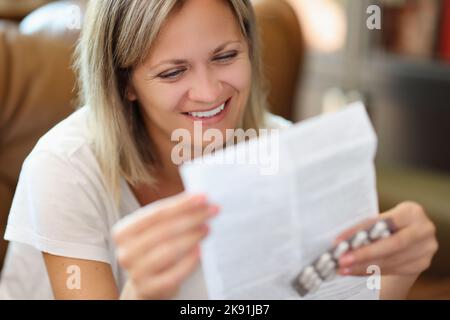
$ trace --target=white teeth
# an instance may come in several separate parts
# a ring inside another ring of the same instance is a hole
[[[188,112],[188,114],[194,117],[202,118],[207,117],[211,117],[216,115],[222,111],[225,107],[225,103],[220,106],[212,110],[203,112]]]

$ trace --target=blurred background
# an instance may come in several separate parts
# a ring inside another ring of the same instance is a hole
[[[362,100],[367,107],[379,139],[378,153],[376,159],[380,207],[383,211],[404,200],[414,200],[422,204],[436,225],[440,248],[430,268],[417,282],[410,295],[410,299],[450,299],[450,15],[450,0],[252,0],[259,24],[263,46],[264,69],[269,82],[270,92],[269,98],[273,112],[295,121],[342,108],[351,101]],[[70,67],[73,48],[82,24],[85,1],[7,0],[0,0],[0,226],[2,234],[22,162],[42,134],[74,110],[77,90],[74,75]],[[2,261],[6,243],[0,245],[0,266]]]
[[[289,0],[297,14],[303,32],[306,45],[305,55],[296,97],[295,119],[300,120],[325,111],[338,109],[348,101],[363,100],[367,107],[379,138],[379,144],[376,158],[380,207],[385,210],[406,199],[417,201],[423,205],[437,226],[440,249],[427,273],[420,280],[411,294],[411,298],[450,298],[450,281],[446,280],[450,274],[450,68],[450,0],[406,0],[362,1],[350,0]],[[381,12],[381,29],[369,29],[367,23],[374,12],[366,10],[375,4]]]

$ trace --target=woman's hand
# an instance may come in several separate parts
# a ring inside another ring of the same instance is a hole
[[[360,230],[364,229],[379,219],[391,218],[397,230],[392,236],[380,240],[361,248],[351,251],[344,255],[339,260],[339,273],[342,275],[367,275],[367,267],[371,265],[375,265],[379,267],[383,276],[387,275],[410,276],[415,279],[418,275],[429,267],[432,259],[438,248],[438,244],[435,235],[435,226],[426,215],[422,207],[416,203],[410,202],[405,202],[398,205],[394,208],[382,214],[377,218],[363,223],[343,233],[336,241],[336,243],[342,240],[347,239]]]
[[[217,214],[219,210],[217,206],[208,204],[204,195],[190,195],[183,193],[178,195],[161,200],[148,207],[141,208],[136,215],[126,219],[113,228],[113,238],[117,246],[117,255],[120,265],[128,272],[129,280],[124,289],[122,297],[140,299],[168,299],[175,296],[184,280],[194,271],[199,261],[199,242],[208,234],[207,220]]]

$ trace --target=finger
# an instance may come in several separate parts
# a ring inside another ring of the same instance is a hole
[[[378,216],[373,218],[368,218],[364,220],[360,223],[348,229],[343,232],[335,239],[334,244],[335,245],[342,241],[350,239],[351,237],[355,235],[358,231],[366,229],[378,221],[379,220]]]
[[[397,229],[400,229],[413,224],[419,224],[426,220],[426,216],[422,207],[414,202],[404,202],[399,204],[393,208],[379,215],[383,218],[390,218],[393,222]]]
[[[158,227],[146,231],[127,241],[123,246],[118,248],[117,255],[123,261],[132,261],[142,255],[151,250],[160,243],[166,242],[170,239],[181,235],[186,232],[192,231],[206,222],[206,220],[216,215],[219,210],[219,206],[212,205],[197,211],[190,214],[170,219],[159,223]]]
[[[367,269],[368,271],[369,266],[375,266],[379,267],[383,275],[391,274],[394,270],[400,266],[414,261],[421,258],[425,251],[418,246],[414,246],[404,252],[381,259],[373,260],[345,267],[341,266],[338,272],[339,274],[346,275],[364,276],[368,274]]]
[[[372,273],[370,268],[375,266],[379,268],[380,274],[385,275],[402,275],[417,274],[422,266],[423,257],[415,254],[411,257],[402,257],[403,262],[402,260],[398,265],[394,265],[386,259],[373,261],[352,266],[353,267],[339,269],[338,273],[342,275],[359,276],[366,276]]]
[[[352,265],[363,263],[373,260],[381,260],[398,253],[408,248],[421,239],[422,235],[414,228],[403,228],[388,238],[382,239],[360,248],[345,254],[339,259],[339,265],[342,267],[349,267]]]
[[[370,272],[374,266],[379,268],[380,272],[381,275],[385,269],[382,267],[383,263],[383,260],[377,260],[369,263],[365,263],[356,265],[349,267],[343,267],[338,270],[338,274],[344,276],[367,276],[373,273],[374,272]]]
[[[112,231],[114,240],[117,243],[121,243],[131,236],[135,235],[149,228],[153,225],[165,219],[189,213],[193,210],[207,206],[206,196],[202,194],[197,194],[193,195],[185,193],[180,193],[182,194],[160,200],[142,208],[121,220],[114,226]]]
[[[171,298],[175,295],[182,283],[198,266],[200,259],[200,250],[198,246],[195,246],[191,251],[182,258],[178,263],[167,270],[149,278],[141,282],[139,286],[142,295],[150,299],[154,298],[165,299]]]
[[[419,205],[413,202],[404,202],[391,209],[387,211],[382,213],[377,217],[373,218],[369,218],[360,223],[353,227],[345,231],[337,237],[334,243],[336,245],[340,242],[348,239],[355,235],[358,231],[366,229],[379,220],[391,219],[392,222],[395,229],[400,229],[410,225],[414,223],[418,223],[426,218],[424,214],[423,208]]]
[[[421,261],[427,258],[429,262],[437,249],[437,241],[429,241],[424,245],[421,241],[416,245],[410,247],[406,250],[397,254],[392,255],[380,260],[373,260],[359,264],[354,265],[349,268],[340,268],[343,269],[347,269],[346,274],[351,268],[351,274],[356,275],[363,275],[368,266],[375,265],[380,267],[384,274],[401,274],[405,272],[410,272],[414,271],[417,273],[422,266]]]
[[[182,257],[200,242],[209,232],[209,228],[205,225],[195,230],[161,245],[157,247],[139,260],[134,267],[131,265],[130,276],[137,279],[149,274],[155,274],[176,264]]]
[[[417,262],[425,258],[431,261],[433,255],[437,248],[434,242],[432,243],[423,244],[421,243],[412,247],[405,252],[401,254],[392,256],[385,259],[384,267],[387,273],[392,273],[398,270],[402,270],[405,266],[409,268],[414,266]]]

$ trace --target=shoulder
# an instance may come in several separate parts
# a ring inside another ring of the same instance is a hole
[[[273,114],[269,112],[266,112],[264,116],[264,127],[268,129],[284,129],[288,128],[292,126],[292,122],[280,116]]]
[[[88,107],[82,107],[74,112],[56,125],[40,138],[33,149],[24,161],[22,169],[29,168],[34,168],[30,171],[35,175],[36,171],[58,173],[62,176],[70,174],[74,172],[93,173],[97,174],[100,171],[93,151],[90,132],[88,126],[88,119],[89,111]]]
[[[90,145],[90,137],[87,123],[88,119],[88,107],[82,107],[74,112],[56,125],[40,138],[30,154],[30,156],[40,152],[47,152],[62,157],[70,157],[81,147]]]
[[[109,263],[110,259],[107,247],[107,242],[109,231],[109,222],[117,220],[118,215],[111,197],[108,193],[100,170],[90,144],[89,134],[86,123],[87,115],[86,109],[81,108],[47,132],[38,142],[23,164],[10,212],[5,238],[9,240],[27,244],[39,250],[56,255],[92,260],[96,260]]]
[[[83,189],[91,191],[103,191],[104,187],[103,177],[99,166],[93,151],[89,132],[87,124],[88,110],[84,107],[79,109],[63,120],[51,129],[43,136],[39,140],[31,152],[26,158],[22,166],[19,181],[33,187],[39,187],[43,193],[46,189],[49,193],[57,193],[71,190],[79,193]]]

